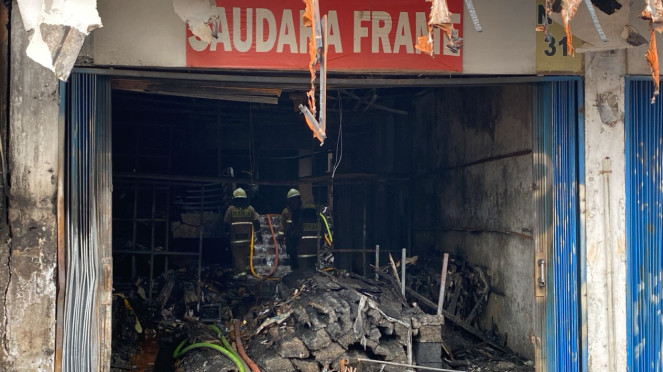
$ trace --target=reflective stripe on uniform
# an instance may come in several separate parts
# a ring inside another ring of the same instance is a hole
[[[232,244],[238,245],[241,244],[248,243],[251,241],[249,240],[235,240],[230,243]]]
[[[306,258],[317,257],[317,254],[314,254],[300,255],[298,253],[297,257],[302,258]]]

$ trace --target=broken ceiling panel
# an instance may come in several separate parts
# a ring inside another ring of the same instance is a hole
[[[214,0],[173,0],[174,12],[186,23],[193,34],[205,42],[210,43],[217,37],[216,33],[218,16]]]
[[[31,34],[29,43],[26,52],[27,56],[47,68],[53,71],[60,80],[67,80],[86,37],[91,31],[102,26],[100,17],[97,11],[96,0],[56,0],[52,1],[34,0],[18,0],[18,5],[25,29]]]
[[[609,15],[604,11],[594,9],[593,15],[587,5],[579,5],[576,12],[573,17],[570,27],[574,38],[578,38],[583,40],[585,43],[574,50],[579,53],[620,49],[631,47],[622,35],[626,26],[629,22],[630,12],[630,6],[624,6],[618,7],[613,4],[612,7],[613,13]],[[552,2],[552,11],[549,16],[553,21],[564,25],[557,2]],[[602,35],[597,29],[596,22],[600,25],[604,32]],[[574,0],[574,2],[579,4],[584,1]],[[592,1],[597,8],[597,1]],[[587,4],[588,0],[583,2]]]
[[[592,0],[591,2],[600,10],[605,13],[609,15],[613,14],[615,11],[619,10],[623,7],[622,6],[618,1],[614,0]]]

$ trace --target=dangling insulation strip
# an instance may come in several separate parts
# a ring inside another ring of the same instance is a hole
[[[658,55],[656,43],[656,31],[660,32],[663,31],[663,5],[662,0],[646,0],[646,6],[641,14],[641,18],[649,21],[650,37],[649,47],[646,56],[647,61],[649,65],[655,89],[652,95],[651,104],[655,103],[656,99],[660,91],[660,77]]]
[[[440,28],[447,36],[449,40],[449,44],[446,46],[454,53],[458,53],[458,52],[462,46],[462,39],[458,35],[458,31],[453,27],[453,23],[451,17],[451,13],[448,7],[446,0],[425,0],[432,3],[430,17],[428,24],[428,36],[421,36],[417,38],[418,42],[415,48],[423,52],[433,56],[433,50],[432,27]]]
[[[311,36],[308,47],[310,59],[309,62],[309,69],[311,77],[311,85],[310,89],[307,93],[307,106],[299,105],[300,111],[304,114],[306,122],[316,138],[323,144],[326,137],[326,127],[324,110],[326,110],[326,71],[325,61],[326,47],[325,49],[326,40],[323,40],[323,28],[326,33],[326,24],[324,28],[320,16],[318,0],[302,0],[305,4],[305,10],[302,16],[302,21],[305,27],[311,27]],[[319,115],[319,121],[315,119],[317,112],[315,94],[315,83],[318,65],[320,65],[321,85],[320,89],[321,111]]]
[[[578,7],[582,0],[562,0],[562,9],[561,13],[562,17],[563,25],[566,35],[567,47],[569,55],[574,56],[574,51],[572,38],[573,36],[570,27],[570,23],[574,16],[577,11]]]

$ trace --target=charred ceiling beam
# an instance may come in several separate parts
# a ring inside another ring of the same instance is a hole
[[[119,90],[174,96],[192,97],[232,101],[277,104],[281,93],[281,89],[273,88],[234,87],[221,84],[201,81],[188,81],[184,82],[180,81],[133,79],[112,79],[112,89]]]
[[[357,106],[365,105],[365,110],[371,108],[384,111],[406,116],[409,115],[407,111],[400,110],[385,106],[375,103],[376,99],[377,99],[377,95],[373,95],[370,99],[360,97],[355,94],[350,92],[346,90],[340,90],[341,93],[357,101]]]

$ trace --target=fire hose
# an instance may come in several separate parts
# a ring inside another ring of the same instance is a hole
[[[234,325],[234,333],[237,350],[244,361],[249,367],[252,372],[260,372],[259,368],[250,358],[246,353],[243,346],[241,341],[241,337],[239,327],[239,322],[235,320]]]
[[[249,259],[250,267],[251,272],[256,278],[261,279],[267,278],[273,275],[276,271],[278,267],[279,259],[279,245],[277,241],[272,222],[271,218],[272,214],[266,214],[272,238],[275,248],[275,253],[274,264],[270,272],[264,276],[257,274],[254,268],[253,262],[254,248],[254,238],[253,240],[254,231],[253,226],[251,232],[250,255]]]
[[[192,344],[186,347],[183,345],[189,340],[185,339],[179,344],[173,353],[173,358],[177,359],[189,351],[198,348],[209,348],[220,352],[234,362],[240,372],[247,372],[239,357],[235,353],[231,346],[216,326],[210,326],[217,334],[221,340],[221,341],[226,347],[221,346],[217,344],[209,342],[201,342]]]

